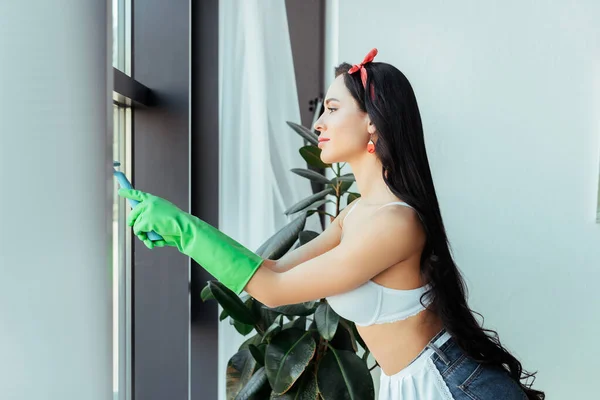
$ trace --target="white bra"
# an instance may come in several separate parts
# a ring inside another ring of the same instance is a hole
[[[348,292],[328,297],[327,301],[336,313],[346,319],[351,321],[360,326],[388,323],[406,319],[423,311],[431,302],[431,296],[427,295],[423,297],[423,304],[421,304],[421,296],[431,288],[429,284],[415,289],[403,290],[388,288],[370,280],[364,284]],[[394,204],[412,207],[404,202],[391,202],[379,208]],[[346,215],[343,220],[352,212],[360,200],[358,200],[353,207]]]

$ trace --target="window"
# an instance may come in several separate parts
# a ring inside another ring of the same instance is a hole
[[[118,69],[130,77],[131,73],[131,0],[112,0],[113,22],[112,20],[113,40],[113,67]]]
[[[131,400],[131,357],[132,353],[131,316],[131,287],[131,231],[126,224],[126,219],[129,208],[124,199],[119,197],[117,193],[119,187],[117,181],[113,179],[113,213],[112,222],[113,248],[112,273],[113,313],[113,400]],[[112,61],[113,67],[121,71],[127,76],[131,76],[131,12],[131,0],[112,0],[113,16],[112,26],[113,36],[113,46]],[[131,146],[131,132],[132,108],[116,102],[113,106],[113,159],[121,164],[117,168],[126,175],[128,179],[132,181]]]
[[[117,193],[119,187],[114,179],[113,216],[112,226],[113,241],[112,284],[113,294],[113,391],[115,400],[129,400],[131,376],[131,253],[131,231],[126,224],[127,210],[128,206],[123,198],[119,197]],[[114,105],[113,110],[114,127],[113,158],[122,164],[117,168],[131,180],[130,131],[131,109]]]

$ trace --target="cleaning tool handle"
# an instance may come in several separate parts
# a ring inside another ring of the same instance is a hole
[[[114,169],[113,173],[117,180],[121,188],[128,189],[133,189],[132,185],[127,178],[124,173],[121,172]],[[163,238],[155,232],[153,231],[147,233],[147,238],[153,241],[163,240]],[[139,203],[138,201],[132,199],[128,199],[130,204],[132,208],[136,207]]]

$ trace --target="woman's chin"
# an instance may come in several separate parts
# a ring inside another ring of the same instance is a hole
[[[326,149],[322,148],[321,149],[320,155],[320,159],[323,163],[327,164],[331,164],[335,162],[335,160],[332,160],[332,158],[328,151]]]
[[[337,156],[329,154],[326,152],[321,152],[320,158],[323,163],[329,164],[340,163],[345,162],[339,157],[335,157]]]
[[[337,162],[339,162],[334,159],[330,158],[332,157],[323,156],[323,154],[322,153],[320,158],[323,163],[328,164],[332,164]]]

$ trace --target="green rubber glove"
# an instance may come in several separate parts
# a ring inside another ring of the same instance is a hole
[[[120,189],[118,195],[141,202],[131,212],[127,220],[127,225],[132,226],[135,234],[150,248],[168,245],[177,247],[180,252],[192,258],[218,280],[234,292],[239,295],[264,260],[259,256],[209,224],[194,216],[180,209],[169,201],[154,195],[136,190],[126,189]],[[154,231],[163,237],[163,241],[153,242],[147,238],[146,232]]]

